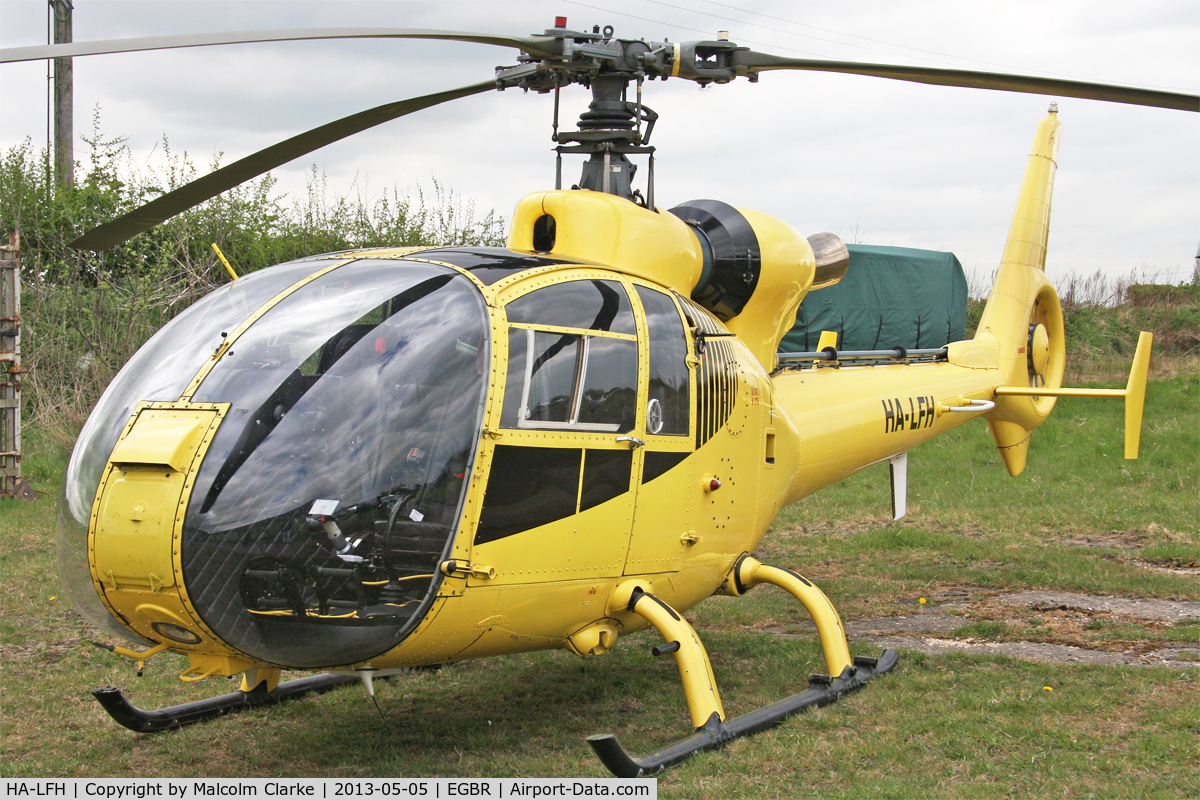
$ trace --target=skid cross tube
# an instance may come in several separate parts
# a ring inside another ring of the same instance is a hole
[[[715,715],[692,736],[638,759],[631,757],[611,733],[588,737],[588,742],[605,766],[616,776],[626,778],[651,776],[683,761],[699,752],[718,749],[735,740],[772,728],[792,716],[811,707],[819,707],[833,703],[842,696],[858,690],[872,678],[894,668],[899,658],[895,651],[885,649],[878,658],[859,657],[835,679],[830,680],[822,676],[815,678],[809,689],[726,722],[722,722]]]
[[[634,589],[627,609],[648,620],[662,635],[669,645],[676,645],[669,651],[674,654],[680,674],[694,727],[700,729],[712,719],[723,720],[725,715],[707,654],[697,634],[688,622],[672,608],[658,598],[640,589]],[[668,652],[665,648],[660,652]]]
[[[734,583],[733,593],[739,596],[760,583],[768,583],[783,588],[803,604],[815,623],[830,676],[840,675],[852,663],[842,622],[832,603],[820,589],[802,576],[792,570],[766,565],[747,555],[743,555],[735,565],[726,584]]]
[[[132,705],[118,687],[95,688],[91,693],[114,720],[128,729],[142,733],[155,733],[214,718],[262,705],[275,704],[311,693],[324,692],[340,686],[359,682],[358,676],[350,675],[326,674],[284,682],[268,693],[264,682],[247,692],[240,691],[220,696],[154,710],[143,710]]]

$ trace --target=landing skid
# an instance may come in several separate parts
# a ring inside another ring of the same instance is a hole
[[[356,675],[323,674],[317,676],[280,683],[273,691],[267,692],[265,683],[260,683],[250,691],[242,691],[156,710],[143,710],[132,705],[117,687],[94,688],[91,693],[114,720],[128,729],[143,733],[155,733],[222,716],[257,706],[275,704],[311,693],[325,692],[342,685],[360,683]]]
[[[649,591],[645,582],[636,579],[616,587],[611,603],[646,619],[663,637],[666,643],[651,649],[654,656],[673,652],[681,678],[695,734],[639,759],[632,758],[611,734],[594,735],[587,740],[599,758],[614,775],[627,779],[657,774],[701,751],[719,749],[730,742],[770,728],[810,707],[827,705],[865,685],[873,677],[892,671],[899,659],[893,650],[884,650],[878,658],[851,657],[842,621],[826,595],[809,581],[791,570],[765,565],[744,553],[731,569],[716,593],[740,597],[759,583],[773,584],[786,590],[804,605],[816,624],[828,673],[810,677],[810,689],[731,720],[726,720],[711,664],[697,633],[681,615]]]
[[[824,676],[813,676],[810,689],[723,723],[715,712],[694,735],[638,759],[630,756],[611,733],[588,737],[588,742],[605,766],[617,777],[632,778],[651,776],[685,760],[698,752],[719,749],[737,739],[749,736],[776,726],[788,718],[809,708],[828,705],[862,687],[872,678],[890,671],[896,666],[899,657],[895,651],[885,649],[878,658],[855,657],[853,666],[848,666],[835,680]]]

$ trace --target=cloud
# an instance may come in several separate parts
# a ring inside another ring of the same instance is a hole
[[[916,85],[851,76],[791,73],[701,91],[686,82],[648,83],[645,101],[662,115],[652,143],[658,147],[656,196],[663,206],[706,196],[778,215],[803,233],[857,228],[866,242],[951,249],[967,264],[989,269],[998,261],[1032,133],[1050,98]],[[810,5],[742,0],[688,4],[616,1],[605,3],[515,2],[89,2],[76,5],[75,40],[223,30],[335,26],[427,27],[525,34],[541,31],[565,10],[572,28],[611,23],[621,37],[704,39],[699,30],[729,29],[734,40],[788,55],[804,49],[827,57],[1015,71],[1197,91],[1199,10],[1193,2],[1126,4],[1003,2],[860,2]],[[510,50],[455,43],[356,40],[249,45],[76,58],[76,133],[88,131],[90,111],[99,104],[106,135],[128,136],[135,155],[145,159],[163,135],[202,164],[221,151],[226,163],[293,134],[374,105],[487,79],[496,65],[515,62]],[[1187,276],[1200,232],[1200,115],[1067,99],[1060,101],[1064,130],[1048,265],[1053,271],[1122,273],[1142,264]],[[553,185],[549,98],[512,91],[469,98],[390,123],[276,170],[281,188],[301,192],[311,164],[327,174],[334,189],[426,186],[434,178],[504,215],[524,193]],[[45,67],[38,65],[2,65],[7,113],[0,122],[0,146],[45,139]],[[2,0],[4,46],[45,43],[44,0]],[[587,104],[584,89],[564,90],[564,125]],[[566,158],[565,182],[575,181],[579,163]]]

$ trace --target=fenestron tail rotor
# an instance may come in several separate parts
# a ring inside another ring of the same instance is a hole
[[[1032,431],[1046,420],[1060,397],[1096,397],[1123,398],[1126,406],[1125,458],[1137,459],[1152,335],[1142,332],[1126,389],[1062,388],[1065,365],[1065,338],[1061,302],[1044,271],[1060,126],[1056,105],[1051,106],[1048,116],[1039,124],[996,281],[979,323],[976,338],[986,337],[997,345],[997,364],[1004,382],[994,389],[995,408],[985,418],[1006,468],[1013,477],[1024,471]]]
[[[1029,332],[1026,347],[1026,358],[1028,385],[1034,388],[1046,386],[1048,374],[1055,375],[1056,369],[1057,352],[1052,347],[1051,328],[1060,321],[1051,318],[1049,306],[1040,296],[1035,299],[1030,313]]]

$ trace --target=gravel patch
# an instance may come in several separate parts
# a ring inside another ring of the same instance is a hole
[[[1070,645],[1023,641],[1004,642],[943,638],[972,621],[961,616],[950,614],[945,610],[971,608],[974,592],[946,590],[939,599],[949,600],[917,614],[845,622],[847,635],[856,647],[863,645],[881,648],[905,649],[930,654],[964,652],[1003,655],[1019,659],[1068,664],[1096,664],[1126,666],[1164,666],[1180,668],[1200,668],[1200,646],[1170,645],[1145,653],[1105,651]],[[1200,602],[1103,597],[1062,592],[1031,591],[995,598],[1005,604],[1046,611],[1062,609],[1174,622],[1200,617]],[[811,638],[816,626],[806,621],[765,629],[765,633],[785,638]]]
[[[852,637],[897,633],[949,633],[967,623],[963,618],[939,613],[928,613],[914,616],[890,617],[844,622],[845,631]],[[764,632],[782,637],[811,638],[810,631],[815,631],[815,625],[810,622],[798,622],[792,624],[764,629]]]
[[[1200,602],[1188,601],[1171,601],[1094,596],[1060,592],[1030,591],[998,598],[1001,602],[1038,609],[1067,609],[1106,612],[1114,614],[1175,622],[1191,618],[1200,618]]]
[[[1105,652],[1072,646],[1030,642],[985,642],[904,636],[869,636],[857,639],[855,643],[863,643],[882,648],[903,649],[933,655],[956,652],[1003,655],[1024,660],[1069,664],[1095,664],[1119,666],[1147,666],[1193,668],[1200,666],[1195,660],[1176,660],[1181,653],[1200,658],[1200,648],[1164,648],[1143,656],[1126,653]]]

